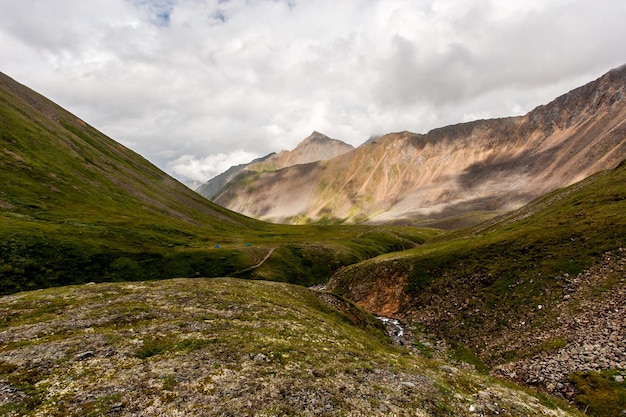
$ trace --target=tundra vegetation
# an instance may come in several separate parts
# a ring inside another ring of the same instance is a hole
[[[626,166],[599,174],[575,186],[554,193],[513,214],[475,228],[450,233],[426,228],[334,224],[293,226],[269,224],[230,212],[195,194],[140,157],[46,99],[0,73],[0,293],[0,413],[7,415],[294,415],[555,416],[582,415],[557,397],[488,375],[497,366],[570,346],[569,337],[554,335],[531,344],[530,334],[556,328],[555,309],[570,284],[567,279],[599,266],[604,258],[624,247],[626,232]],[[403,278],[397,315],[406,318],[416,337],[407,346],[393,345],[378,321],[355,303],[381,280]],[[624,386],[620,368],[597,372],[574,372],[568,377],[578,391],[572,401],[596,416],[612,415],[623,404]],[[615,269],[573,296],[580,308],[621,286],[624,276]],[[329,281],[336,294],[317,292],[305,287]],[[512,332],[524,317],[530,330]]]

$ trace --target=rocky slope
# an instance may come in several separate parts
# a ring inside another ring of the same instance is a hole
[[[605,253],[599,262],[591,268],[575,276],[564,275],[560,278],[565,281],[566,293],[555,305],[547,307],[555,317],[558,327],[533,334],[533,339],[546,341],[553,340],[562,340],[563,346],[555,346],[554,350],[499,366],[496,371],[525,383],[540,386],[549,391],[558,391],[572,399],[574,392],[567,377],[574,372],[598,371],[613,369],[621,369],[626,371],[626,276],[626,249],[620,247],[617,251]],[[519,348],[528,342],[522,338],[515,347]]]
[[[220,196],[224,189],[228,187],[231,181],[244,181],[248,174],[260,172],[275,171],[292,166],[314,162],[328,160],[352,150],[352,146],[338,140],[330,138],[318,132],[313,132],[292,150],[288,151],[283,150],[277,154],[273,153],[264,157],[256,159],[249,163],[232,167],[227,171],[208,181],[195,190],[200,194],[211,200],[219,200]]]
[[[470,367],[424,356],[392,344],[376,319],[338,297],[284,284],[259,281],[196,278],[146,282],[82,285],[0,297],[0,309],[3,319],[0,325],[0,413],[5,416],[138,416],[177,415],[214,416],[396,416],[576,416],[580,414],[552,398],[527,392],[472,371]]]
[[[405,132],[386,135],[327,162],[315,162],[271,172],[262,172],[231,183],[215,200],[219,204],[253,217],[276,222],[296,223],[325,220],[380,223],[397,222],[453,228],[476,223],[488,216],[517,208],[537,197],[557,188],[567,186],[600,170],[615,167],[626,154],[626,66],[611,71],[602,77],[520,117],[477,121],[437,129],[423,135]]]

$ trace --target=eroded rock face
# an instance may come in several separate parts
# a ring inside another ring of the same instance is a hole
[[[358,273],[349,272],[345,274],[341,272],[337,273],[327,284],[326,290],[330,292],[339,291],[347,298],[353,301],[368,311],[378,316],[393,317],[399,313],[407,300],[406,287],[408,277],[406,273],[397,271],[384,263],[372,263],[366,268],[360,268]],[[368,274],[365,279],[359,274]],[[353,280],[348,283],[344,280]]]
[[[441,227],[460,227],[485,219],[468,213],[497,213],[520,207],[536,197],[558,188],[577,182],[598,171],[616,166],[626,155],[626,66],[608,73],[599,79],[564,95],[520,117],[476,121],[437,129],[423,135],[406,132],[388,134],[325,162],[313,162],[276,171],[262,172],[231,183],[216,199],[219,204],[253,217],[276,222],[294,223],[328,218],[356,222],[386,223],[391,222],[423,222]]]

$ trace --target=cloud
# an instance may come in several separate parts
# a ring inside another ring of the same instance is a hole
[[[185,0],[63,0],[52,1],[3,1],[0,17],[0,70],[51,98],[118,141],[124,143],[178,178],[204,178],[247,152],[252,157],[292,148],[314,129],[357,146],[373,134],[404,130],[419,132],[477,117],[496,117],[525,112],[624,63],[626,3],[620,0],[526,0],[522,1],[404,0]]]
[[[205,182],[218,174],[227,170],[232,166],[247,163],[259,156],[257,155],[240,149],[229,153],[220,153],[198,158],[192,155],[183,155],[167,163],[167,169],[176,174],[181,178],[185,180],[199,182]]]

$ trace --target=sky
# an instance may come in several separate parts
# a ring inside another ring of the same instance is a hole
[[[137,152],[174,177],[186,183],[201,183],[233,166],[273,152],[292,149],[314,130],[356,146],[375,135],[406,130],[423,134],[436,127],[478,119],[520,115],[598,77],[613,68],[626,64],[626,0],[91,0],[0,0],[0,71],[49,98],[114,139]]]

